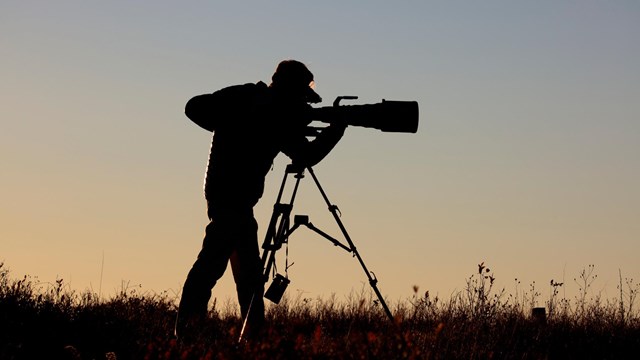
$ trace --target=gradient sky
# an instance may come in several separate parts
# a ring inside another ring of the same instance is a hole
[[[413,284],[446,298],[465,287],[465,280],[483,260],[494,272],[498,286],[513,294],[517,277],[522,291],[535,281],[545,301],[550,279],[563,282],[568,299],[578,289],[573,279],[591,263],[597,275],[592,294],[615,298],[619,276],[640,279],[640,4],[635,1],[360,1],[250,1],[224,3],[213,1],[8,1],[0,6],[0,258],[16,278],[28,273],[47,283],[61,277],[74,289],[113,294],[125,284],[151,292],[178,291],[199,249],[207,220],[202,185],[211,136],[184,117],[184,103],[192,96],[239,83],[267,81],[280,59],[293,58],[308,63],[326,107],[337,95],[359,95],[358,103],[374,103],[383,99],[419,101],[421,125],[417,134],[391,134],[363,128],[350,128],[332,153],[315,170],[368,266],[378,276],[380,290],[392,301],[411,297]],[[299,230],[290,241],[290,295],[344,298],[369,286],[357,260],[309,231]],[[314,224],[332,234],[339,234],[310,178],[305,180],[294,213],[309,214]],[[287,159],[281,154],[267,180],[267,191],[256,210],[262,239]],[[213,296],[236,299],[231,272],[226,273]]]

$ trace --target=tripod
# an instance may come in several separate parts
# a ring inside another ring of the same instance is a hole
[[[275,253],[286,244],[290,235],[301,226],[305,226],[344,250],[353,254],[358,260],[368,279],[369,283],[376,295],[385,313],[390,320],[394,320],[393,316],[390,311],[377,286],[378,281],[374,274],[368,270],[349,235],[340,218],[338,207],[330,202],[317,177],[311,167],[301,167],[294,164],[288,164],[280,188],[262,247],[263,251],[261,258],[263,267],[262,281],[265,285],[269,279],[269,274],[275,266]],[[291,213],[300,182],[304,177],[305,169],[310,174],[348,244],[346,245],[314,226],[307,215],[294,215],[294,223],[292,227],[290,221]],[[289,280],[277,274],[271,286],[265,293],[265,297],[278,304],[289,282]],[[289,203],[283,203],[282,200],[287,180],[292,175],[295,179]],[[263,295],[257,291],[253,295],[252,300],[244,320],[239,340],[242,340],[255,297]]]

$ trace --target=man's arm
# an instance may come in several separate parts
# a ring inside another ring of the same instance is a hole
[[[287,143],[282,150],[287,156],[291,158],[293,163],[299,166],[306,167],[310,167],[314,166],[327,156],[339,141],[342,137],[346,128],[346,124],[337,123],[333,123],[320,132],[313,141],[308,141],[304,136]]]
[[[215,131],[218,126],[224,126],[224,120],[234,117],[238,117],[246,108],[245,103],[251,100],[256,90],[256,84],[248,84],[231,86],[217,91],[211,94],[206,94],[195,96],[188,101],[185,107],[185,113],[187,117],[199,126],[208,131]]]

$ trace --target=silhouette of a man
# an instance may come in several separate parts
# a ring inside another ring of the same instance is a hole
[[[260,329],[264,321],[264,313],[262,269],[257,238],[257,224],[253,214],[253,208],[263,194],[265,177],[278,153],[282,152],[292,159],[293,163],[302,166],[313,166],[328,154],[343,135],[346,125],[335,122],[327,127],[311,142],[305,135],[305,130],[310,121],[308,115],[309,103],[321,102],[320,96],[312,89],[313,75],[303,63],[293,60],[285,60],[278,65],[269,86],[262,82],[231,86],[212,93],[193,97],[186,105],[185,114],[199,126],[214,132],[204,187],[210,222],[207,227],[201,250],[187,277],[184,285],[176,323],[176,334],[180,337],[198,331],[192,328],[206,316],[212,288],[221,277],[230,261],[235,282],[242,316],[246,317],[255,291],[248,322],[248,331]]]

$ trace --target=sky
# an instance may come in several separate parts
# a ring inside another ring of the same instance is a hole
[[[279,60],[292,58],[305,62],[313,73],[325,107],[338,95],[359,95],[352,104],[379,103],[382,99],[418,101],[421,120],[417,134],[384,133],[373,129],[349,127],[339,145],[314,170],[331,201],[341,209],[342,220],[384,296],[391,302],[411,298],[414,286],[446,299],[463,289],[482,261],[493,271],[497,286],[512,294],[528,290],[532,283],[541,294],[540,305],[548,298],[550,280],[564,283],[561,294],[571,300],[578,290],[579,272],[593,264],[597,275],[589,295],[615,299],[620,278],[640,279],[640,66],[640,4],[634,1],[371,1],[363,2],[257,1],[229,2],[207,1],[6,1],[0,7],[0,259],[16,278],[27,274],[46,284],[61,278],[74,291],[89,290],[108,297],[124,289],[177,295],[200,247],[207,220],[202,186],[211,135],[184,117],[184,105],[191,97],[236,84],[269,80]],[[366,276],[354,257],[303,228],[291,237],[289,247],[289,296],[346,299],[369,289]],[[304,178],[293,213],[308,214],[315,225],[338,238],[338,229],[310,178]],[[255,210],[262,240],[288,158],[280,154],[267,178],[265,194]],[[234,284],[229,270],[213,291],[216,299],[236,301]]]

